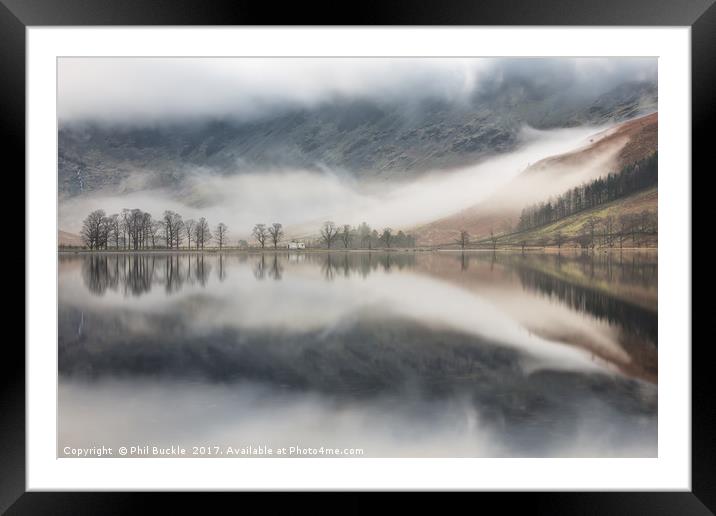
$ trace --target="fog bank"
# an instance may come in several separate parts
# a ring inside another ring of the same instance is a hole
[[[196,169],[175,188],[153,188],[124,193],[109,192],[60,200],[59,213],[60,229],[77,233],[85,216],[94,209],[104,209],[108,214],[120,212],[124,208],[139,208],[158,217],[167,209],[179,212],[186,218],[206,217],[212,226],[221,221],[229,225],[229,241],[233,244],[240,238],[248,238],[253,224],[282,222],[289,238],[316,235],[320,226],[325,220],[356,225],[364,221],[375,227],[407,228],[444,217],[480,202],[507,184],[531,164],[546,157],[572,150],[587,143],[590,136],[601,129],[596,127],[586,127],[540,131],[525,126],[520,136],[524,143],[517,151],[489,158],[475,165],[459,169],[434,171],[411,183],[358,183],[345,173],[325,169],[321,172],[301,170],[269,170],[230,176],[217,174],[206,168]],[[551,193],[555,185],[551,182],[543,185],[530,183],[530,194],[538,194],[541,187]]]

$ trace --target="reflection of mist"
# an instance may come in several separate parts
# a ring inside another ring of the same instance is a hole
[[[532,370],[543,368],[594,370],[603,369],[587,353],[559,342],[533,335],[504,312],[480,295],[437,279],[404,271],[404,267],[414,265],[415,255],[411,253],[311,253],[307,263],[284,274],[286,255],[261,253],[253,258],[252,272],[255,278],[283,279],[280,286],[277,281],[263,287],[245,281],[246,271],[239,269],[232,275],[233,281],[224,285],[216,282],[200,302],[193,302],[192,292],[187,292],[174,303],[126,304],[119,300],[104,299],[107,307],[115,303],[117,309],[130,311],[140,327],[156,324],[155,312],[173,316],[179,311],[191,311],[179,319],[191,324],[182,330],[188,335],[200,334],[222,328],[283,330],[303,334],[320,329],[328,330],[353,319],[363,310],[379,310],[394,317],[404,318],[486,339],[500,345],[521,350],[524,354],[523,366]],[[166,257],[167,271],[183,270],[176,262],[189,256],[170,255]],[[194,256],[197,270],[208,270],[204,263],[210,257]],[[346,271],[363,272],[365,276],[346,275]],[[185,279],[180,275],[173,283],[167,281],[167,287]],[[317,271],[326,281],[316,281]],[[379,274],[366,275],[368,271],[380,270]],[[69,303],[77,303],[80,299],[72,299]]]
[[[463,253],[467,260],[476,264],[475,270],[463,281],[477,276],[483,285],[480,292],[516,318],[523,325],[543,337],[567,342],[590,350],[610,362],[618,364],[620,369],[630,375],[656,382],[658,328],[656,279],[657,269],[657,254],[652,252],[633,252],[595,253],[566,251],[561,253]],[[480,271],[490,271],[487,275]]]
[[[560,258],[504,253],[372,253],[362,252],[308,253],[270,252],[230,254],[94,254],[60,257],[59,350],[61,440],[139,438],[176,439],[183,442],[214,436],[218,441],[261,437],[278,446],[288,437],[287,426],[309,443],[325,442],[365,447],[371,455],[523,456],[655,455],[657,385],[632,379],[580,346],[594,333],[609,353],[602,354],[621,366],[634,360],[633,375],[640,379],[638,347],[621,349],[620,334],[586,313],[606,307],[619,331],[636,335],[618,320],[627,313],[603,300],[586,301],[581,287],[554,283],[547,274],[560,261],[562,270],[618,279],[627,275],[634,262],[564,255]],[[536,335],[528,331],[523,314],[531,314],[542,325]],[[562,336],[571,326],[581,328],[574,343]],[[112,425],[116,413],[125,418],[127,426]],[[137,401],[132,407],[122,408],[124,395]]]
[[[59,387],[59,449],[66,445],[85,446],[97,442],[116,448],[129,442],[143,442],[190,447],[199,443],[238,447],[245,446],[363,448],[366,457],[651,457],[657,454],[655,414],[639,417],[623,413],[584,392],[567,391],[560,402],[548,396],[519,396],[524,408],[474,403],[468,390],[445,397],[433,398],[408,391],[365,400],[337,399],[329,395],[289,390],[253,382],[224,385],[211,385],[188,382],[104,381],[89,383],[61,379]],[[566,387],[554,377],[555,387]]]

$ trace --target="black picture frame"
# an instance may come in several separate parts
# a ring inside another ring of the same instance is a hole
[[[464,25],[691,26],[692,113],[692,168],[705,172],[711,144],[709,135],[714,123],[714,85],[716,81],[716,7],[713,0],[591,0],[481,0],[445,0],[425,2],[363,2],[341,6],[336,3],[287,3],[278,7],[268,2],[180,0],[0,0],[0,64],[2,68],[0,124],[6,176],[20,183],[14,191],[24,190],[25,150],[25,90],[26,28],[30,26],[179,25]],[[481,501],[499,502],[502,512],[517,509],[555,514],[604,514],[703,515],[716,513],[716,428],[716,412],[710,387],[711,365],[706,356],[708,346],[692,346],[692,492],[480,493]],[[148,498],[165,504],[178,503],[188,509],[185,495],[170,497],[164,494],[25,492],[26,471],[25,426],[25,352],[17,339],[6,339],[1,379],[0,410],[0,510],[9,514],[116,514],[145,509]],[[272,503],[296,503],[279,496]],[[358,508],[362,501],[345,507]],[[670,344],[688,346],[689,342]]]

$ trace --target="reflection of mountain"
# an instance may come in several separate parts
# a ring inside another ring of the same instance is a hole
[[[640,373],[651,380],[655,380],[657,368],[657,355],[655,349],[649,349],[650,346],[657,346],[658,338],[658,321],[657,314],[641,307],[620,301],[597,290],[585,288],[566,282],[548,274],[535,270],[524,268],[518,271],[523,285],[536,290],[550,297],[554,296],[575,310],[584,311],[600,319],[603,319],[623,330],[624,337],[619,342],[629,353],[631,357],[639,357],[635,364],[622,365],[626,370],[639,375]]]
[[[442,253],[429,261],[421,261],[418,270],[451,282],[466,290],[481,295],[510,312],[530,331],[547,339],[566,343],[586,351],[615,366],[626,375],[654,382],[657,378],[657,257],[655,253],[543,253],[477,252]],[[537,292],[544,303],[534,303],[532,297],[521,298],[519,291]],[[599,321],[595,332],[594,323],[569,316],[577,313],[585,313],[589,320]],[[508,297],[505,292],[516,292]],[[545,312],[545,305],[552,308]]]
[[[656,312],[639,305],[656,292],[650,289],[655,284],[656,262],[637,254],[628,259],[589,255],[522,255],[514,253],[462,253],[457,262],[449,255],[402,253],[316,253],[296,254],[283,252],[248,255],[193,255],[123,254],[87,255],[82,258],[82,277],[89,293],[102,296],[107,290],[134,296],[146,293],[156,286],[168,293],[178,293],[185,284],[207,289],[206,295],[201,294],[201,306],[192,310],[191,318],[210,317],[212,327],[225,325],[228,316],[234,327],[254,330],[262,327],[261,320],[271,329],[276,324],[287,331],[303,331],[352,319],[352,310],[371,305],[348,303],[334,294],[344,289],[369,303],[388,303],[397,314],[414,313],[413,297],[430,299],[440,290],[444,302],[452,302],[461,294],[438,288],[438,284],[411,282],[416,287],[402,303],[399,293],[409,284],[397,277],[398,282],[384,280],[362,293],[350,284],[321,288],[320,282],[347,281],[355,274],[364,278],[376,271],[383,275],[406,268],[423,270],[435,278],[457,283],[468,291],[490,300],[495,287],[518,296],[521,290],[514,290],[514,273],[522,286],[547,296],[572,312],[583,312],[618,329],[619,333],[606,338],[618,341],[618,350],[606,348],[602,337],[595,340],[589,329],[566,325],[562,314],[560,325],[535,327],[527,318],[520,323],[546,339],[585,349],[630,375],[651,380],[656,380]],[[226,271],[236,267],[250,271],[256,280],[288,280],[293,284],[308,271],[314,271],[311,290],[280,287],[256,291],[241,272],[228,298],[212,296],[215,285],[209,284],[209,272],[214,269],[220,282],[232,275]],[[423,317],[434,317],[451,327],[479,335],[490,328],[461,323],[459,315],[443,310],[424,313]],[[241,308],[248,301],[271,311],[270,301],[277,292],[282,299],[282,312],[272,315],[249,312]],[[138,327],[156,329],[157,322],[149,315],[136,314],[131,316]],[[302,303],[304,299],[314,299],[312,306],[299,308],[291,303]],[[191,303],[199,291],[189,290],[183,297]],[[605,284],[618,285],[618,295],[604,288]],[[281,325],[281,313],[294,322]],[[326,309],[334,314],[334,319],[326,313],[314,311]],[[469,295],[461,303],[475,303]],[[493,320],[481,324],[502,324]],[[512,314],[519,319],[524,311]],[[177,305],[181,312],[187,306]],[[331,292],[333,297],[321,298]]]
[[[211,332],[195,334],[179,316],[163,317],[159,333],[139,334],[129,325],[117,324],[125,318],[117,313],[93,313],[90,324],[86,322],[81,336],[76,336],[77,312],[68,309],[60,312],[59,370],[63,377],[108,378],[194,378],[217,383],[253,381],[289,391],[317,392],[338,399],[366,400],[382,395],[410,395],[435,399],[449,399],[455,395],[468,396],[486,418],[512,425],[528,420],[548,428],[570,417],[584,406],[585,400],[623,412],[654,416],[656,388],[616,377],[563,372],[523,373],[520,353],[467,335],[374,314],[356,314],[357,321],[314,332],[299,334],[270,331],[244,331],[218,328]]]
[[[282,253],[207,255],[110,254],[63,257],[60,266],[62,286],[58,316],[59,345],[58,356],[61,381],[78,381],[90,387],[105,381],[170,383],[181,382],[241,390],[244,385],[259,385],[273,393],[324,399],[337,406],[370,404],[389,399],[445,404],[461,400],[514,439],[559,440],[559,434],[574,434],[573,421],[619,415],[619,419],[637,434],[653,424],[656,413],[656,386],[596,367],[584,367],[572,361],[576,352],[592,365],[597,359],[575,346],[543,347],[539,338],[526,335],[511,318],[492,306],[495,287],[530,310],[536,298],[532,286],[525,291],[520,286],[548,280],[514,272],[487,252],[479,257],[437,253]],[[446,284],[453,276],[473,280],[487,301],[476,302],[478,297]],[[617,325],[621,313],[616,305],[583,304],[584,311],[606,308]],[[216,271],[202,283],[195,269]],[[510,345],[505,339],[526,339],[527,346]],[[86,287],[78,291],[68,288],[70,278]],[[555,302],[573,312],[575,307],[556,296]],[[170,285],[191,283],[196,287],[176,289]],[[433,271],[436,277],[427,277],[424,267]],[[147,291],[157,287],[159,296]]]

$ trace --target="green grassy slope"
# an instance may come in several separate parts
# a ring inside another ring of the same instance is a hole
[[[577,245],[576,239],[580,234],[590,218],[595,217],[599,226],[607,217],[612,216],[616,222],[623,214],[638,214],[644,211],[656,212],[658,199],[657,187],[656,186],[631,195],[591,209],[580,212],[543,226],[525,231],[498,236],[497,245],[520,245],[524,241],[528,246],[543,245],[554,245],[557,233],[560,231],[567,247]],[[656,235],[642,237],[640,246],[656,246]],[[632,242],[630,237],[623,246],[631,246]]]

